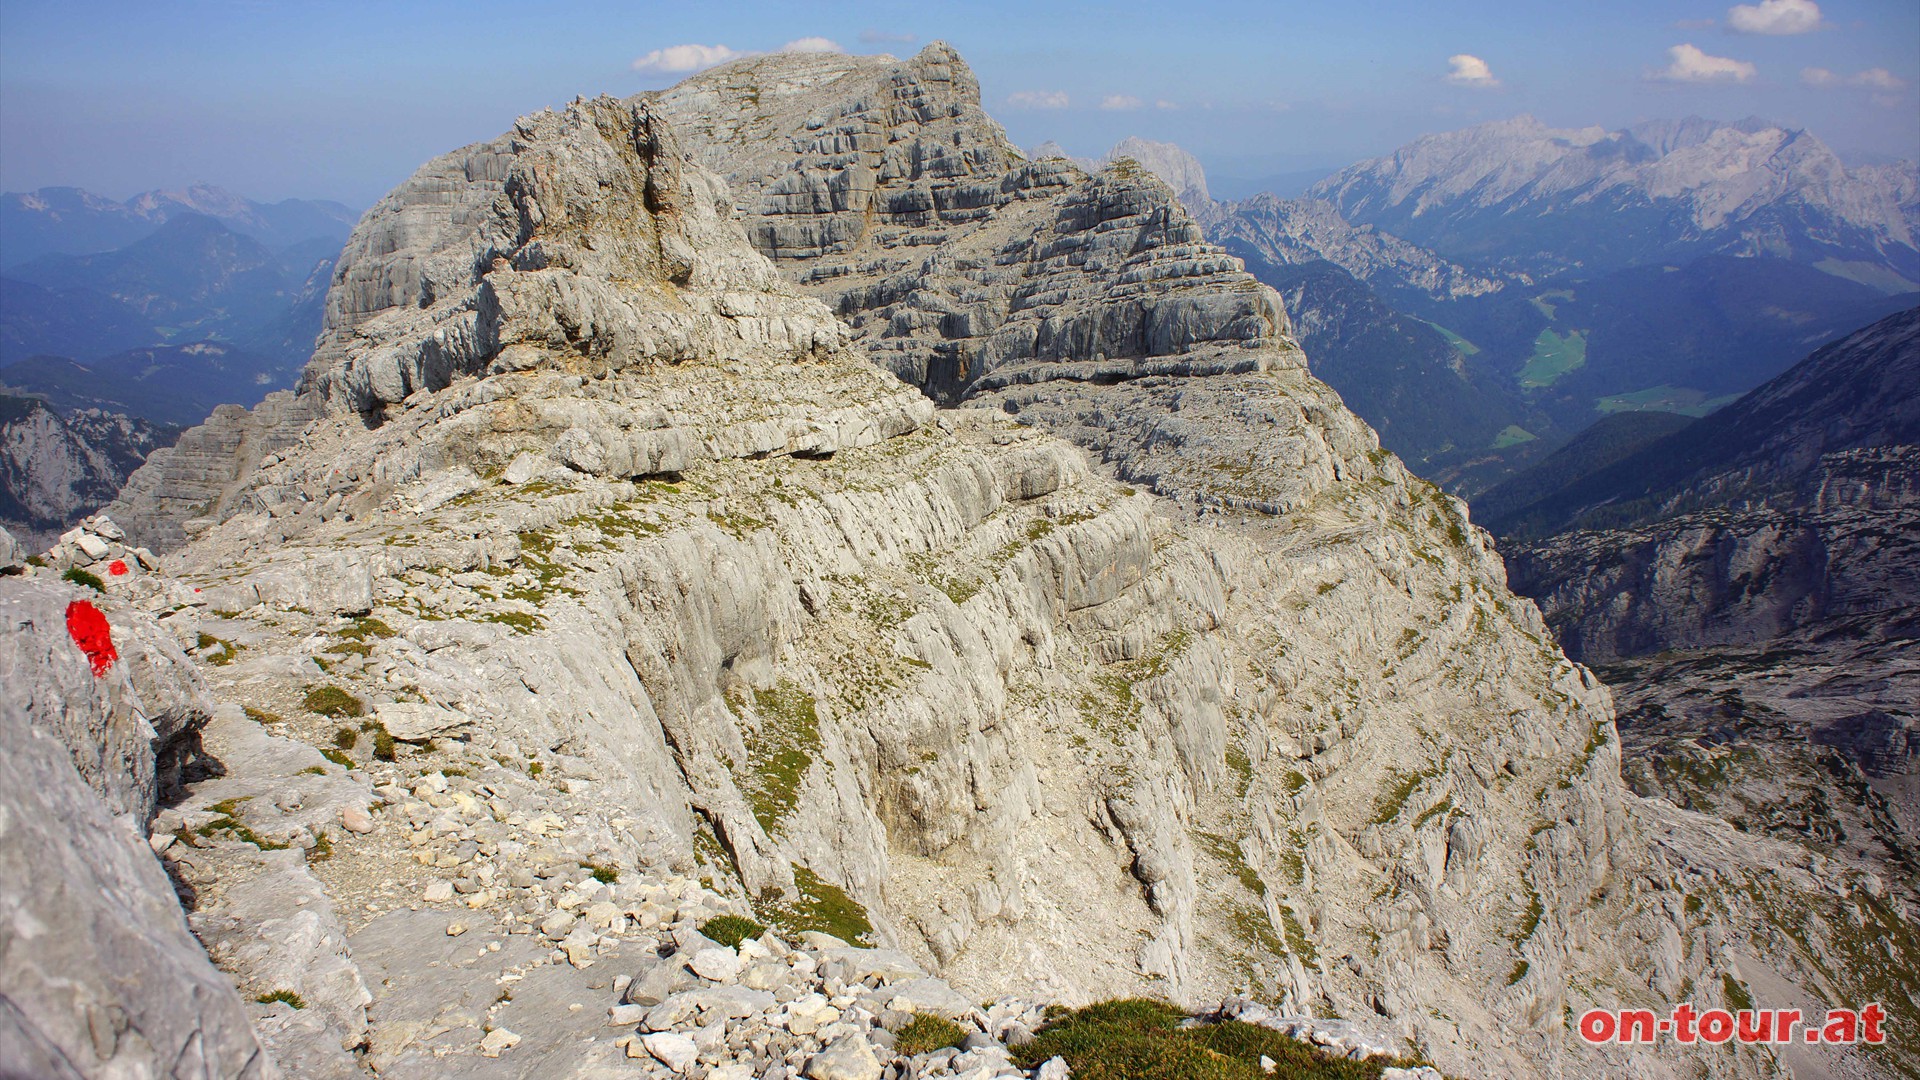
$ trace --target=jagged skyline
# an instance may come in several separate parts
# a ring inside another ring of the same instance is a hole
[[[1812,131],[1854,161],[1920,157],[1920,132],[1914,129],[1920,12],[1897,0],[1769,0],[1756,4],[1634,2],[1576,13],[1506,3],[1440,10],[1399,2],[1290,8],[1224,2],[1184,10],[1173,20],[1160,7],[996,6],[849,4],[834,8],[762,3],[696,8],[584,5],[565,16],[501,4],[296,7],[213,1],[159,9],[115,2],[78,11],[10,4],[0,51],[0,189],[74,185],[116,197],[205,180],[260,198],[329,197],[367,204],[401,180],[418,161],[495,130],[499,120],[586,95],[655,89],[730,57],[789,48],[909,54],[933,39],[949,40],[974,60],[988,104],[1022,146],[1054,138],[1073,153],[1096,154],[1128,134],[1181,142],[1219,176],[1248,177],[1344,165],[1426,134],[1531,111],[1554,126],[1607,125],[1694,114],[1730,121],[1750,114]]]

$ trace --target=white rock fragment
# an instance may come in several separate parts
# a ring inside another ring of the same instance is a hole
[[[515,1033],[505,1028],[495,1028],[484,1036],[481,1042],[481,1055],[491,1058],[497,1058],[504,1052],[519,1044],[521,1037]]]
[[[374,824],[371,814],[365,805],[356,802],[343,805],[340,811],[341,826],[347,831],[358,834],[367,834],[373,832]]]
[[[699,1049],[693,1039],[675,1032],[657,1032],[643,1036],[641,1041],[648,1053],[677,1073],[686,1073],[698,1059]]]
[[[719,947],[702,949],[691,958],[688,966],[701,978],[716,982],[731,983],[738,977],[741,967],[740,957],[732,948]]]

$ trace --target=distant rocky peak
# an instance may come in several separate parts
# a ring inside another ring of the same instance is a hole
[[[128,209],[140,216],[156,220],[181,212],[197,213],[219,218],[247,218],[255,216],[253,204],[243,197],[219,187],[203,183],[192,185],[185,189],[148,191],[135,196],[127,202]]]
[[[1166,182],[1188,207],[1196,207],[1212,202],[1203,167],[1197,158],[1176,144],[1149,140],[1135,136],[1130,136],[1114,146],[1103,159],[1109,163],[1130,157]]]
[[[744,243],[725,183],[688,160],[648,96],[624,101],[602,97],[526,116],[506,135],[434,159],[367,213],[348,241],[328,296],[323,334],[301,386],[330,405],[372,415],[418,391],[444,389],[454,378],[544,367],[594,375],[708,354],[801,356],[836,345],[843,335],[827,310],[790,292],[768,263]]]

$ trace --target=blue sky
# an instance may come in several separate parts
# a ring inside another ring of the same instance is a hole
[[[624,94],[672,84],[673,46],[700,45],[749,53],[817,37],[851,51],[908,54],[934,38],[952,42],[980,74],[987,109],[1026,147],[1053,137],[1073,153],[1096,154],[1128,133],[1180,142],[1216,173],[1247,178],[1347,163],[1387,151],[1417,135],[1526,112],[1563,127],[1695,114],[1726,120],[1755,115],[1806,128],[1847,155],[1920,158],[1920,4],[1912,0],[1756,0],[1747,6],[1716,2],[1275,2],[1051,4],[1038,2],[642,3],[388,3],[239,0],[54,3],[0,0],[0,190],[69,183],[113,196],[206,180],[257,198],[330,197],[365,206],[431,155],[503,131],[517,115],[588,93]]]

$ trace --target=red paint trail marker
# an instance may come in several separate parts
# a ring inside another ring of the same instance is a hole
[[[128,567],[124,560],[115,559],[108,565],[108,571],[111,576],[123,576],[129,573]]]
[[[75,643],[88,658],[94,675],[103,676],[107,670],[118,658],[112,639],[110,626],[104,615],[91,602],[81,600],[70,602],[65,613],[68,633]]]

